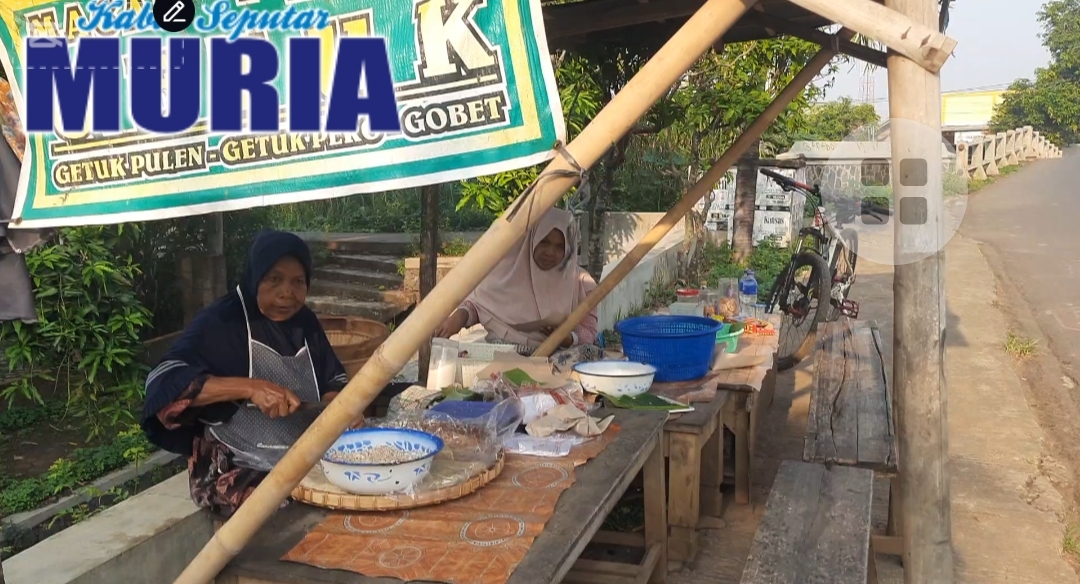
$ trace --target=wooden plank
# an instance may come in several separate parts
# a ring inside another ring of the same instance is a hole
[[[621,428],[611,444],[595,458],[576,470],[576,481],[559,499],[554,514],[506,584],[556,584],[562,580],[646,462],[657,446],[665,419],[664,412],[615,410],[616,422]],[[326,570],[298,563],[279,561],[284,554],[301,541],[309,531],[325,519],[329,511],[301,504],[293,504],[277,512],[221,573],[225,576],[237,576],[281,584],[392,584],[397,580],[367,577],[341,570]]]
[[[745,505],[750,503],[751,498],[752,472],[753,457],[751,452],[750,419],[751,412],[747,411],[747,394],[739,394],[735,401],[734,423],[733,432],[735,436],[735,499],[736,503]]]
[[[894,392],[892,383],[884,361],[884,346],[880,334],[880,330],[876,322],[871,321],[870,326],[874,345],[873,349],[880,358],[876,366],[875,372],[880,371],[880,380],[884,385],[886,397],[885,402],[887,410],[886,418],[888,427],[888,434],[893,440],[889,454],[892,458],[891,463],[893,467],[897,467],[899,463],[898,444],[896,426]]]
[[[657,39],[667,38],[679,27],[703,4],[703,0],[667,0],[663,2],[643,2],[639,0],[586,0],[582,2],[544,5],[543,10],[549,47],[554,50],[571,49],[579,45],[639,38],[647,36]],[[828,20],[783,0],[761,0],[758,4],[766,13],[811,31],[830,24]],[[758,22],[748,16],[736,23],[723,37],[724,43],[732,43],[769,38],[773,36]]]
[[[658,437],[656,446],[646,460],[642,470],[644,498],[644,539],[648,551],[637,581],[653,584],[662,584],[666,583],[668,546],[668,527],[666,489],[666,470],[664,453],[660,443],[664,441],[663,435]]]
[[[930,73],[937,73],[951,54],[957,43],[951,38],[901,12],[886,7],[869,0],[789,0],[794,4],[889,47],[894,52],[904,56]],[[911,0],[920,2],[929,0]]]
[[[855,376],[854,381],[857,385],[857,427],[858,461],[881,461],[882,465],[888,465],[892,457],[893,447],[893,435],[891,431],[891,418],[882,366],[883,358],[877,350],[870,326],[853,326],[851,330],[850,340],[853,344],[852,369]]]
[[[629,3],[624,0],[590,0],[592,1],[546,6],[543,11],[546,30],[550,30],[560,37],[568,37],[654,22],[672,18],[689,16],[697,11],[703,4],[705,0],[668,0],[664,2]]]
[[[719,424],[714,432],[707,440],[701,452],[700,491],[700,514],[704,516],[717,517],[722,517],[723,503],[722,487],[724,475],[724,455],[723,440],[724,430],[723,425]]]
[[[629,547],[644,547],[645,543],[644,533],[632,533],[605,531],[599,531],[592,537],[592,542],[600,544],[626,546]]]
[[[666,552],[666,548],[658,545],[652,545],[648,549],[641,563],[641,567],[635,579],[634,584],[641,584],[661,582],[666,582],[667,567]],[[657,576],[663,580],[656,580]]]
[[[821,465],[794,461],[782,461],[742,575],[741,584],[794,584],[799,583],[866,584],[868,575],[873,474],[870,470],[841,467],[827,468]]]
[[[696,556],[698,543],[696,528],[698,524],[700,511],[701,451],[695,435],[679,433],[667,433],[669,447],[668,522],[671,526],[671,534],[668,543],[668,554],[670,559],[682,561],[692,560]]]
[[[575,563],[572,571],[577,571],[594,573],[599,574],[609,574],[636,577],[639,569],[639,566],[633,564],[614,562],[579,559]]]
[[[891,475],[897,472],[896,440],[889,391],[879,339],[875,337],[876,324],[844,320],[825,325],[821,334],[815,359],[815,378],[808,415],[803,457],[805,461],[860,467]]]
[[[834,39],[833,35],[818,29],[801,25],[767,13],[754,11],[746,18],[752,18],[764,26],[784,34],[819,44],[824,47],[830,46]],[[864,45],[860,45],[851,41],[839,40],[840,52],[882,68],[887,68],[887,54],[883,52]]]
[[[670,433],[675,432],[702,435],[713,421],[717,420],[720,413],[730,399],[732,394],[727,391],[718,390],[715,397],[709,402],[697,402],[692,404],[695,410],[672,419],[665,424],[665,432]]]

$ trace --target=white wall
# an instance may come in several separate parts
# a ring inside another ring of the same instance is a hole
[[[679,259],[685,236],[685,224],[681,220],[642,260],[634,269],[601,303],[598,308],[599,330],[612,329],[618,320],[642,305],[651,282],[668,283],[673,282],[678,272]],[[602,274],[605,278],[617,264],[656,223],[663,217],[663,213],[620,213],[605,214],[605,247],[606,263]]]

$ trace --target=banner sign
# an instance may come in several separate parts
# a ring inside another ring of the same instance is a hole
[[[287,39],[301,35],[320,39],[324,113],[335,70],[335,50],[339,37],[385,37],[401,129],[399,133],[375,133],[365,121],[356,133],[288,133],[286,122],[279,133],[210,134],[206,126],[211,74],[206,64],[208,49],[202,51],[203,102],[198,123],[185,133],[155,134],[136,129],[126,117],[119,132],[99,133],[88,130],[70,135],[60,131],[57,112],[54,133],[27,135],[12,226],[35,228],[151,220],[406,188],[466,179],[534,165],[551,159],[555,142],[565,139],[564,122],[548,51],[539,0],[199,0],[198,15],[227,23],[280,22],[280,15],[321,8],[325,28],[296,29],[312,20],[293,19],[291,28],[185,30],[182,35],[202,36],[208,48],[211,38],[255,37],[272,42],[281,58],[277,80],[282,120],[288,119]],[[103,0],[4,0],[0,5],[0,63],[6,71],[22,119],[26,120],[24,42],[31,37],[66,38],[74,61],[79,38],[113,36],[132,37],[159,36],[165,48],[176,35],[153,25],[142,0],[109,0],[115,18],[98,28],[88,30]],[[130,42],[121,43],[120,112],[131,112],[126,85],[130,75]]]

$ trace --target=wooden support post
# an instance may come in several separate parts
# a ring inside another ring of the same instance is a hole
[[[822,48],[776,97],[773,101],[743,132],[713,165],[615,267],[535,352],[534,356],[549,356],[558,346],[559,342],[621,282],[645,256],[713,187],[748,148],[757,141],[785,108],[794,100],[831,60],[839,52],[835,45]],[[839,40],[850,40],[854,35],[853,31],[843,29],[835,34]]]
[[[939,75],[928,71],[904,56],[890,53],[888,66],[893,188],[896,200],[894,291],[894,397],[899,439],[900,481],[899,503],[906,584],[949,584],[953,581],[946,381],[944,373],[944,342],[946,322],[945,285],[943,176],[940,161],[941,92]],[[937,0],[886,0],[887,6],[929,27],[938,20]]]
[[[615,141],[628,132],[677,81],[757,0],[708,0],[565,148],[567,155],[558,155],[545,167],[527,195],[520,197],[486,232],[432,292],[390,336],[299,439],[185,569],[173,584],[208,584],[235,555],[239,553],[348,425],[356,419],[445,319],[540,218],[579,180],[581,168],[591,168]]]
[[[734,200],[734,210],[732,224],[732,247],[735,261],[741,262],[750,257],[754,247],[754,233],[757,192],[757,182],[760,141],[753,143],[742,155],[737,164],[736,184]]]
[[[790,0],[792,3],[872,39],[908,58],[932,73],[939,71],[956,46],[956,41],[938,32],[936,19],[931,27],[900,12],[869,0]]]
[[[440,222],[439,209],[441,190],[441,185],[427,185],[421,189],[421,232],[420,241],[421,245],[419,275],[419,302],[429,295],[436,285],[439,253],[440,249],[439,226]],[[431,350],[431,337],[420,347],[418,362],[419,383],[426,386]]]

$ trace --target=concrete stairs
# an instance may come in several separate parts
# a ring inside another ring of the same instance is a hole
[[[402,290],[403,277],[398,273],[399,262],[413,253],[414,234],[364,234],[298,233],[311,247],[316,266],[307,300],[308,306],[318,314],[356,316],[386,323],[393,322],[415,304],[415,295]]]

